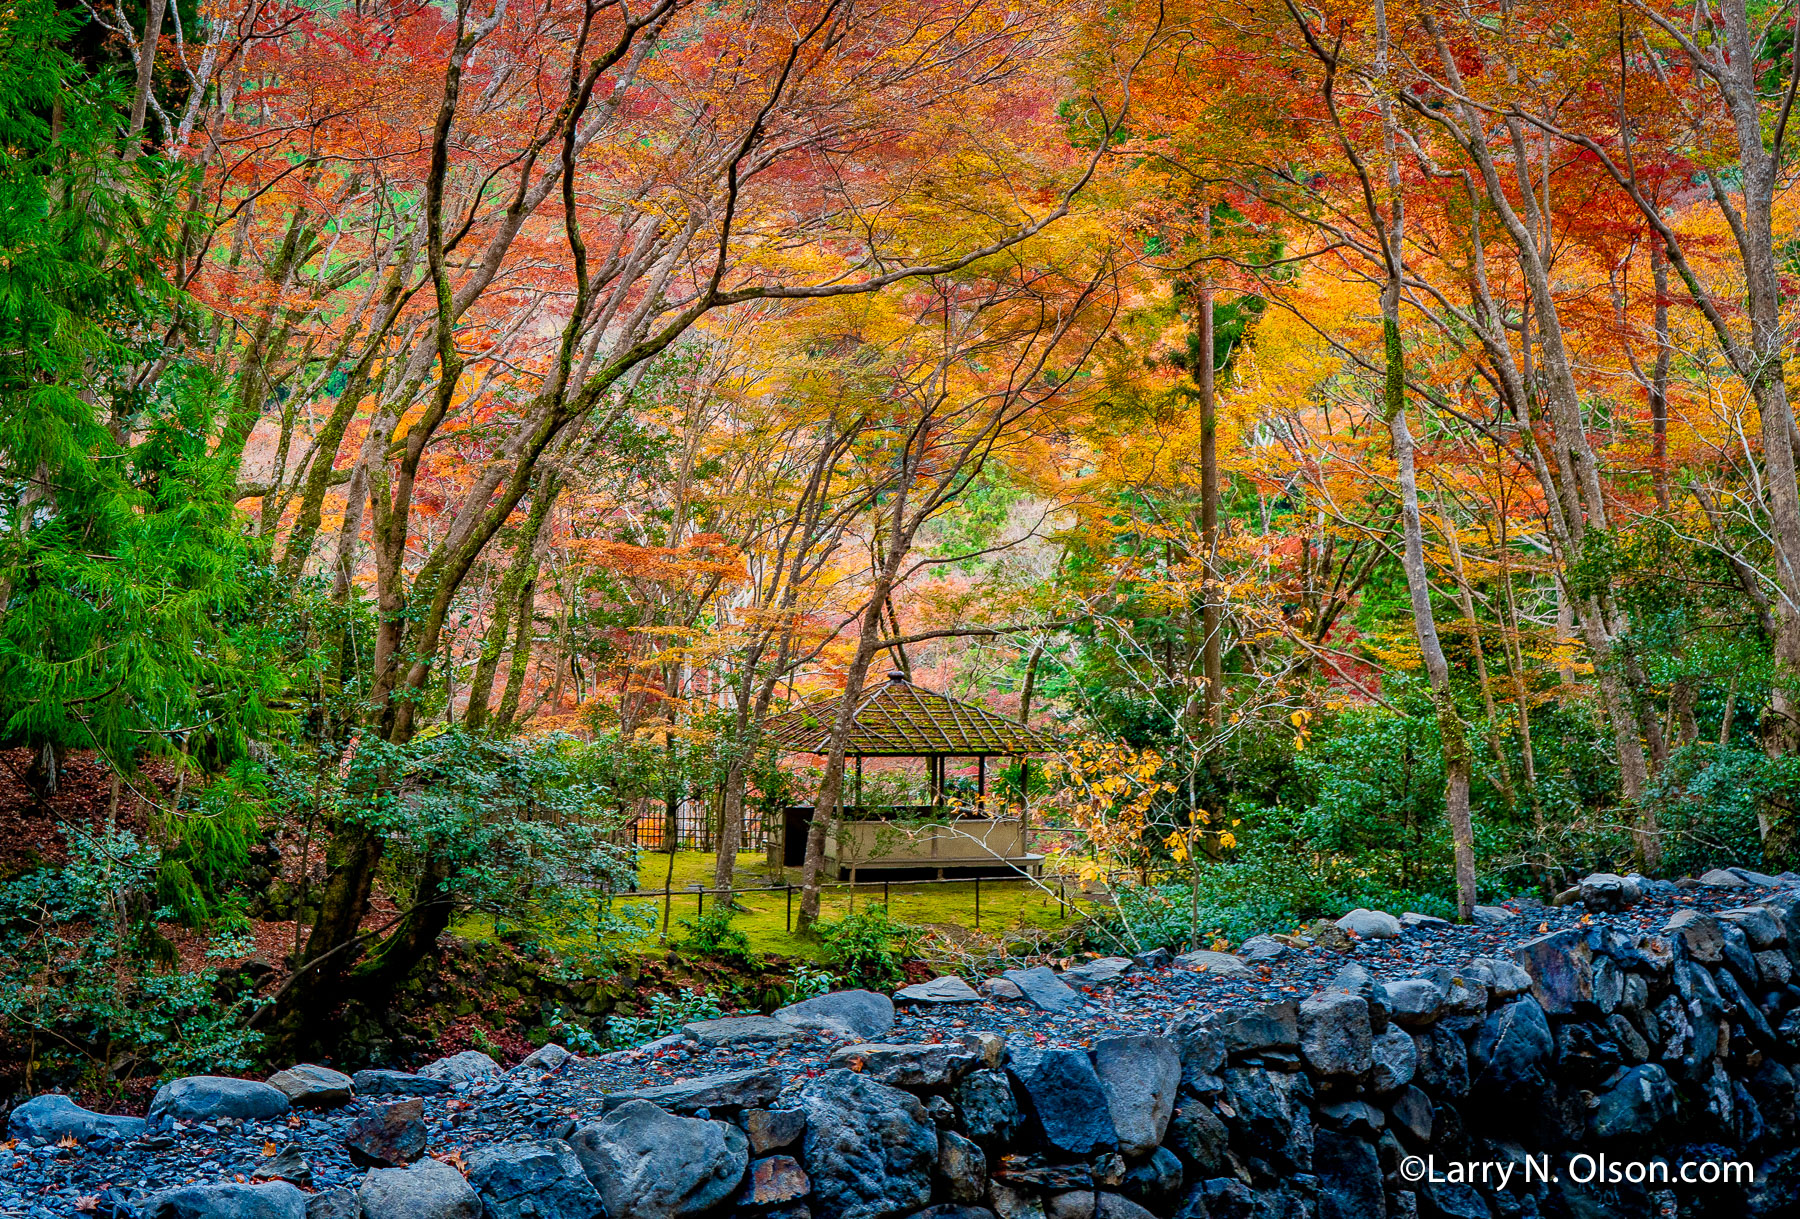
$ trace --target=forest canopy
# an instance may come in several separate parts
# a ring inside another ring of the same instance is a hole
[[[1800,269],[1793,121],[1800,66],[1794,9],[1761,1],[1553,3],[863,0],[360,0],[350,4],[13,1],[0,16],[0,727],[16,824],[56,822],[54,847],[18,840],[0,859],[0,955],[18,961],[0,1016],[62,1040],[112,1073],[326,1041],[344,1003],[378,1008],[473,925],[519,940],[581,939],[555,966],[575,977],[613,971],[635,917],[609,900],[639,882],[641,825],[666,813],[668,845],[695,818],[726,909],[744,856],[792,805],[817,809],[794,883],[796,931],[817,936],[832,816],[865,795],[845,710],[805,760],[778,749],[770,721],[824,698],[851,708],[890,671],[1065,741],[1061,756],[894,792],[892,801],[1005,798],[1057,837],[1050,865],[1107,897],[1091,935],[1202,943],[1374,904],[1455,917],[1510,894],[1550,899],[1593,869],[1676,877],[1728,863],[1782,871],[1800,850],[1800,491],[1791,353]],[[192,978],[174,927],[212,938],[206,986],[157,991],[154,970]],[[693,932],[741,955],[725,921]]]

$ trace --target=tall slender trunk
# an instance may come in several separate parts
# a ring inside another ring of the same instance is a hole
[[[1216,417],[1214,297],[1210,286],[1200,289],[1198,346],[1195,370],[1198,381],[1201,422],[1201,519],[1204,554],[1204,601],[1202,611],[1202,663],[1205,685],[1205,720],[1214,730],[1220,726],[1223,705],[1220,595],[1217,566],[1218,542],[1219,475],[1216,448]],[[1210,208],[1206,215],[1210,229]]]

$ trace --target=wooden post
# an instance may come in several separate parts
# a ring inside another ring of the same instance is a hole
[[[978,799],[977,803],[978,811],[985,813],[986,809],[986,754],[977,756],[978,768],[977,783],[978,789]]]

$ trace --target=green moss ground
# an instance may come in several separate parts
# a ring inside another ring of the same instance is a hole
[[[1075,909],[1061,910],[1056,899],[1024,881],[983,879],[980,885],[980,931],[994,936],[1025,928],[1057,928],[1075,916]],[[891,884],[884,893],[893,918],[918,926],[976,927],[976,885],[972,880],[935,884]],[[671,856],[645,853],[639,864],[640,887],[649,891],[676,890],[668,902],[670,940],[686,934],[680,920],[694,918],[701,896],[685,889],[712,884],[714,856],[709,852],[681,851]],[[819,942],[796,937],[788,931],[788,899],[785,891],[738,894],[737,901],[742,910],[733,921],[756,951],[815,960],[820,957]],[[798,916],[801,873],[796,868],[770,874],[762,853],[740,853],[734,873],[734,888],[793,884],[792,910]],[[835,885],[823,891],[821,917],[827,921],[885,899],[881,881],[864,879],[853,888]],[[639,951],[658,952],[665,900],[620,895],[620,902],[641,901],[655,906],[656,927],[639,941]],[[492,929],[485,919],[471,919],[457,928],[462,934],[480,937]],[[709,909],[713,898],[707,893],[703,899]]]

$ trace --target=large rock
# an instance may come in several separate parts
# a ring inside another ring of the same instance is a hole
[[[1298,1005],[1291,1001],[1282,1001],[1251,1008],[1229,1009],[1219,1014],[1218,1025],[1227,1055],[1233,1057],[1275,1051],[1294,1051],[1299,1047]]]
[[[747,1176],[736,1200],[739,1207],[768,1207],[794,1203],[811,1193],[810,1181],[804,1169],[791,1155],[774,1155],[752,1161]]]
[[[142,1118],[99,1114],[78,1106],[69,1097],[58,1094],[44,1094],[31,1099],[13,1109],[8,1121],[8,1138],[22,1141],[36,1137],[53,1143],[69,1137],[83,1144],[103,1139],[120,1142],[136,1138],[143,1133],[146,1123]]]
[[[975,1002],[979,1002],[983,996],[960,977],[955,975],[946,975],[924,982],[905,987],[895,993],[893,1001],[927,1006]]]
[[[344,1105],[352,1099],[354,1091],[352,1078],[339,1071],[313,1064],[299,1064],[270,1076],[267,1082],[286,1096],[294,1107],[327,1108]]]
[[[1724,925],[1714,916],[1699,910],[1683,909],[1672,916],[1663,928],[1664,933],[1678,939],[1685,945],[1688,955],[1694,960],[1708,964],[1716,964],[1724,959],[1725,942]]]
[[[1548,1022],[1541,1007],[1531,996],[1525,996],[1497,1009],[1486,1017],[1477,1048],[1477,1059],[1485,1064],[1474,1082],[1476,1088],[1499,1103],[1506,1103],[1511,1097],[1540,1094],[1549,1086],[1554,1065],[1555,1045]]]
[[[1588,910],[1599,912],[1620,912],[1636,904],[1642,897],[1642,891],[1636,880],[1615,874],[1602,872],[1588,875],[1579,882],[1578,889],[1581,901]]]
[[[1435,1021],[1442,1011],[1445,998],[1443,990],[1430,978],[1409,978],[1379,983],[1375,989],[1375,996],[1393,1020],[1409,1028],[1423,1027]]]
[[[1118,1136],[1112,1124],[1108,1099],[1087,1053],[1073,1049],[1014,1050],[1010,1067],[1011,1074],[1028,1101],[1045,1143],[1056,1152],[1069,1157],[1084,1158],[1117,1148]]]
[[[1105,957],[1063,971],[1061,977],[1071,986],[1092,986],[1109,984],[1118,980],[1132,969],[1133,963],[1128,957]]]
[[[139,1212],[143,1219],[306,1219],[307,1209],[306,1195],[292,1183],[280,1181],[255,1184],[220,1182],[188,1185],[154,1194],[143,1203]]]
[[[784,1006],[772,1013],[775,1019],[798,1028],[817,1030],[860,1041],[877,1041],[891,1032],[895,1021],[895,1003],[885,995],[866,990],[848,990],[831,993]]]
[[[1170,1214],[1179,1199],[1184,1179],[1184,1170],[1180,1159],[1167,1147],[1158,1147],[1144,1159],[1130,1168],[1120,1189],[1126,1197],[1154,1213]]]
[[[1082,995],[1068,986],[1048,967],[1040,966],[1029,970],[1005,970],[1002,976],[1017,985],[1027,1000],[1042,1010],[1054,1013],[1073,1011],[1084,1005],[1086,1001]]]
[[[1233,1067],[1223,1071],[1228,1103],[1235,1115],[1232,1120],[1233,1144],[1249,1159],[1263,1162],[1260,1170],[1271,1175],[1312,1172],[1313,1128],[1310,1112],[1312,1096],[1310,1082],[1304,1073]]]
[[[382,1095],[410,1095],[419,1096],[434,1095],[449,1091],[452,1085],[449,1080],[393,1070],[379,1069],[358,1070],[351,1078],[355,1095],[366,1097]]]
[[[427,1129],[423,1120],[423,1103],[419,1097],[406,1099],[377,1106],[374,1110],[356,1119],[347,1129],[343,1142],[352,1160],[360,1166],[390,1168],[410,1163],[423,1155],[427,1144]]]
[[[934,1125],[917,1097],[844,1070],[830,1070],[808,1083],[800,1099],[808,1121],[803,1158],[811,1179],[816,1210],[830,1219],[880,1219],[917,1210],[930,1200],[933,1169],[938,1159],[938,1136]]]
[[[1785,941],[1787,937],[1783,921],[1771,907],[1759,905],[1720,912],[1717,917],[1724,923],[1736,927],[1745,934],[1751,947],[1759,951],[1771,948]]]
[[[987,1150],[997,1151],[1011,1141],[1020,1126],[1021,1118],[1010,1082],[1004,1072],[996,1070],[977,1070],[964,1077],[956,1086],[952,1094],[960,1128]]]
[[[1528,941],[1514,950],[1515,961],[1531,979],[1531,990],[1544,1012],[1551,1015],[1566,1015],[1574,1012],[1577,1004],[1591,1002],[1593,998],[1592,952],[1583,933],[1573,930],[1564,930],[1543,935]]]
[[[553,1072],[575,1057],[567,1048],[557,1043],[550,1042],[534,1051],[508,1070],[508,1074],[525,1074],[535,1072]]]
[[[747,1070],[699,1077],[657,1087],[608,1094],[602,1098],[602,1108],[609,1111],[636,1100],[645,1100],[671,1111],[690,1112],[700,1109],[767,1107],[777,1101],[785,1081],[782,1072],[772,1068],[755,1068]]]
[[[859,1071],[880,1083],[898,1087],[939,1088],[953,1084],[977,1065],[980,1058],[961,1043],[936,1042],[903,1045],[883,1044],[860,1044],[842,1047],[829,1056],[828,1067]]]
[[[1734,872],[1721,869],[1713,869],[1701,875],[1699,879],[1701,885],[1712,887],[1733,888],[1748,887],[1749,882]]]
[[[798,1038],[800,1030],[793,1024],[771,1017],[759,1016],[729,1017],[691,1022],[681,1027],[681,1033],[689,1039],[709,1048],[751,1044],[780,1046],[790,1044]]]
[[[1046,1219],[1155,1219],[1151,1212],[1123,1195],[1107,1191],[1093,1192],[1083,1190],[1052,1194],[1046,1205]]]
[[[981,995],[990,1001],[1008,1003],[1024,1002],[1024,994],[1017,984],[1003,977],[995,977],[984,980],[980,988]]]
[[[981,1148],[968,1138],[950,1131],[944,1131],[939,1134],[938,1172],[951,1202],[964,1205],[976,1205],[986,1201],[987,1175],[986,1160]]]
[[[599,1188],[609,1219],[672,1219],[709,1210],[734,1195],[748,1164],[748,1140],[741,1130],[727,1123],[674,1116],[640,1099],[614,1109],[596,1123],[579,1127],[569,1141],[588,1178]]]
[[[1348,933],[1366,939],[1398,939],[1402,933],[1401,924],[1396,917],[1385,912],[1359,908],[1336,920],[1336,927]]]
[[[1366,1219],[1384,1214],[1385,1204],[1381,1167],[1374,1144],[1360,1137],[1320,1129],[1316,1134],[1313,1158],[1314,1172],[1319,1181],[1319,1219]]]
[[[288,1097],[276,1088],[262,1082],[225,1077],[197,1076],[178,1079],[160,1087],[153,1097],[147,1116],[151,1122],[165,1116],[179,1120],[200,1121],[227,1117],[243,1120],[264,1120],[285,1115],[291,1108]]]
[[[1372,1033],[1369,1004],[1363,997],[1343,992],[1325,991],[1314,995],[1301,1005],[1299,1011],[1299,1047],[1301,1055],[1316,1073],[1329,1076],[1359,1076],[1372,1069]]]
[[[1162,1142],[1173,1110],[1181,1079],[1181,1059],[1174,1043],[1165,1037],[1138,1034],[1107,1038],[1095,1042],[1092,1052],[1094,1070],[1103,1093],[1120,1152],[1131,1159],[1146,1155]]]
[[[492,1057],[480,1051],[468,1050],[452,1056],[437,1060],[421,1068],[418,1073],[427,1078],[445,1081],[452,1084],[461,1083],[471,1083],[501,1075],[501,1067]]]
[[[1255,971],[1239,957],[1228,953],[1208,950],[1197,950],[1175,956],[1174,963],[1177,968],[1217,974],[1222,976],[1253,975]]]
[[[361,1203],[356,1191],[349,1188],[338,1188],[313,1194],[306,1201],[306,1219],[361,1219]]]
[[[1253,965],[1267,964],[1292,954],[1288,946],[1268,935],[1257,935],[1246,939],[1240,946],[1239,951],[1246,962]]]
[[[1177,1108],[1165,1136],[1165,1146],[1176,1154],[1195,1180],[1229,1171],[1229,1131],[1211,1107],[1189,1099]]]
[[[758,1108],[748,1110],[743,1116],[743,1125],[749,1140],[750,1155],[761,1156],[773,1151],[791,1146],[800,1140],[805,1130],[805,1114],[797,1109],[767,1109]]]
[[[1485,972],[1487,984],[1491,993],[1497,998],[1508,999],[1523,993],[1531,988],[1531,976],[1513,962],[1495,958],[1480,957],[1471,961],[1471,967]]]
[[[1417,1048],[1412,1036],[1401,1029],[1390,1027],[1388,1031],[1371,1039],[1372,1074],[1369,1087],[1376,1093],[1392,1092],[1411,1083],[1417,1064]]]
[[[1620,1080],[1600,1097],[1592,1113],[1593,1133],[1598,1138],[1648,1138],[1675,1114],[1677,1101],[1675,1088],[1663,1068],[1655,1064],[1645,1064],[1629,1069]]]
[[[436,1160],[427,1159],[407,1168],[377,1169],[366,1174],[358,1191],[364,1219],[482,1219],[483,1202],[461,1173],[449,1165]]]
[[[485,1219],[600,1219],[606,1213],[599,1193],[590,1182],[570,1145],[558,1139],[484,1146],[467,1155],[468,1180],[482,1199]]]

